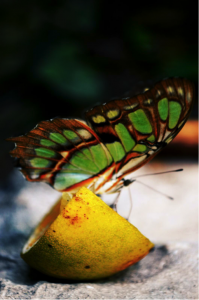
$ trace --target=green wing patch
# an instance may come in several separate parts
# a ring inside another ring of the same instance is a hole
[[[161,99],[158,103],[158,109],[160,117],[163,121],[167,121],[166,120],[168,116],[169,107],[168,100],[167,98],[165,98]]]
[[[138,131],[143,134],[148,134],[152,133],[152,127],[149,120],[146,115],[143,109],[139,109],[134,112],[133,112],[128,115],[130,120],[137,131]]]
[[[22,171],[28,180],[33,181],[43,181],[49,183],[56,189],[62,191],[77,183],[80,183],[90,178],[95,178],[100,172],[109,167],[113,160],[109,152],[100,141],[96,134],[85,124],[78,120],[58,119],[54,119],[49,121],[44,121],[38,124],[36,128],[32,130],[25,136],[10,139],[16,142],[16,147],[11,153],[11,155],[18,158],[19,162],[22,166]]]
[[[177,125],[181,114],[182,108],[180,104],[178,102],[174,101],[170,101],[169,104],[169,128],[172,129]]]
[[[128,152],[133,148],[136,143],[134,139],[131,136],[129,132],[125,126],[121,123],[120,123],[116,125],[115,124],[115,129],[124,147],[127,153]]]
[[[107,143],[106,146],[111,154],[115,162],[118,162],[122,160],[125,156],[125,154],[126,154],[122,145],[120,142],[117,141],[112,143]]]

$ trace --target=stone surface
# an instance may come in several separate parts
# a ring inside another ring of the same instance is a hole
[[[163,299],[167,298],[180,299],[198,299],[198,290],[197,285],[198,281],[197,274],[197,245],[186,243],[173,243],[173,244],[157,246],[154,251],[141,261],[128,269],[108,278],[99,281],[82,283],[72,283],[56,280],[52,278],[48,278],[32,270],[28,270],[19,260],[11,258],[5,259],[4,268],[6,268],[7,277],[13,278],[11,280],[1,279],[1,298],[6,299],[98,299]]]
[[[56,200],[60,194],[44,184],[32,184],[25,181],[16,170],[6,185],[0,189],[0,299],[103,299],[198,299],[198,269],[197,256],[198,252],[197,239],[198,232],[197,183],[198,169],[197,164],[192,163],[175,165],[171,164],[156,164],[148,165],[134,174],[136,175],[184,167],[185,171],[181,173],[166,174],[157,177],[153,176],[141,179],[147,184],[175,197],[175,201],[170,201],[146,187],[135,182],[131,187],[131,192],[133,200],[133,209],[130,220],[145,235],[157,244],[154,251],[137,264],[111,277],[99,281],[82,283],[66,282],[46,276],[28,267],[20,257],[19,253],[29,234]],[[125,216],[128,212],[129,198],[124,190],[118,205],[119,213]],[[111,203],[110,197],[106,197],[105,201]]]

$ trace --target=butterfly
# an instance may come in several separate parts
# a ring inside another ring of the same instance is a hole
[[[11,152],[11,156],[16,157],[26,180],[34,182],[40,181],[48,183],[55,189],[61,192],[75,193],[83,186],[87,187],[97,194],[120,192],[125,183],[124,176],[136,170],[149,161],[165,147],[175,137],[185,124],[193,104],[194,94],[194,86],[189,80],[177,78],[169,78],[159,82],[150,89],[146,89],[143,93],[132,97],[116,100],[97,106],[86,112],[86,122],[78,119],[56,118],[41,122],[30,132],[22,136],[7,139],[16,143],[16,147]]]

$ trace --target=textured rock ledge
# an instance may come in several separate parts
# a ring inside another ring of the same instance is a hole
[[[133,197],[133,209],[131,221],[143,234],[156,244],[161,242],[161,246],[156,246],[155,250],[137,264],[114,276],[100,281],[83,283],[62,282],[53,278],[47,277],[31,269],[24,263],[19,254],[30,233],[60,195],[47,185],[29,183],[24,180],[17,170],[12,175],[6,185],[0,188],[0,299],[133,299],[198,299],[198,268],[197,260],[198,250],[196,241],[198,237],[198,193],[197,189],[198,165],[194,163],[186,163],[173,164],[168,162],[164,164],[149,164],[137,171],[135,175],[157,172],[174,169],[183,168],[185,172],[154,177],[147,177],[145,183],[163,192],[168,192],[176,201],[169,201],[151,190],[138,184],[133,184],[131,188]],[[128,199],[124,191],[119,207],[121,213],[124,217],[128,212]]]
[[[167,245],[157,245],[151,253],[141,261],[128,269],[106,279],[93,282],[80,283],[66,282],[47,277],[29,268],[20,258],[15,258],[5,254],[1,264],[1,269],[4,273],[3,277],[9,279],[0,279],[0,299],[169,299],[198,299],[198,261],[197,263],[198,249],[197,244],[187,243],[171,243]]]

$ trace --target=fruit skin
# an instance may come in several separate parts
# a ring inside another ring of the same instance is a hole
[[[89,190],[83,187],[79,191],[68,203],[59,215],[60,202],[56,204],[48,215],[44,219],[35,232],[37,234],[50,222],[51,224],[46,231],[34,245],[35,237],[29,239],[29,243],[31,247],[26,251],[24,247],[21,257],[32,267],[48,275],[59,278],[78,280],[91,280],[106,277],[124,269],[138,261],[148,254],[149,251],[154,245],[145,237],[132,225],[125,219],[119,215]]]

